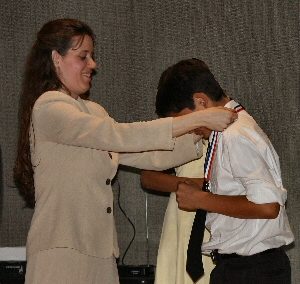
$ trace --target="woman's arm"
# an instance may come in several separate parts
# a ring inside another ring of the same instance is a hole
[[[49,141],[63,144],[116,152],[138,152],[156,150],[172,150],[174,146],[174,141],[172,137],[180,136],[200,126],[206,126],[213,129],[217,128],[222,130],[235,118],[236,114],[231,110],[223,108],[210,108],[206,110],[197,111],[184,116],[173,118],[169,117],[146,122],[122,123],[117,123],[105,113],[102,111],[93,111],[93,115],[83,112],[79,103],[69,96],[57,91],[49,91],[40,96],[36,102],[33,109],[32,119],[36,134],[40,137]]]
[[[173,137],[176,137],[186,133],[199,127],[206,127],[212,130],[221,131],[227,128],[228,125],[233,122],[237,118],[237,114],[234,109],[230,109],[222,107],[212,107],[207,109],[203,110],[196,111],[189,114],[176,117],[173,118],[173,134],[172,132]]]

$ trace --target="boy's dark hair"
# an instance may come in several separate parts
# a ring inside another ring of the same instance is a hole
[[[165,70],[160,77],[156,99],[156,112],[159,117],[164,117],[169,116],[171,112],[180,113],[184,108],[188,108],[194,111],[195,107],[193,96],[196,93],[205,93],[212,101],[219,101],[226,96],[225,92],[216,80],[206,64],[201,60],[193,58],[193,59],[182,60]]]

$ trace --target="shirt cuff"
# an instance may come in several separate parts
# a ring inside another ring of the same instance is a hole
[[[201,139],[200,141],[198,141],[195,145],[197,156],[199,159],[203,154],[203,149],[202,144],[200,148],[199,146],[199,142],[202,141]]]

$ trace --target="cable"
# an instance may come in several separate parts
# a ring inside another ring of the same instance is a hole
[[[148,223],[148,195],[146,191],[145,195],[146,193],[146,233],[147,249],[147,264],[149,267],[150,257],[150,253],[149,242]]]
[[[132,244],[134,239],[135,239],[136,231],[134,224],[132,222],[127,216],[125,212],[121,206],[120,201],[120,192],[121,192],[120,188],[120,184],[118,178],[116,178],[116,179],[118,186],[118,204],[121,211],[129,222],[133,228],[133,232],[134,232],[133,236],[127,248],[126,249],[122,258],[122,265],[125,265],[124,262],[125,257],[129,249]]]

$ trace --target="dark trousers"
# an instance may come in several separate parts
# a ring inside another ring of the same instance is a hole
[[[287,255],[282,248],[268,253],[262,253],[250,256],[241,257],[235,258],[221,259],[211,273],[210,280],[210,284],[291,284],[291,271],[290,262]]]

